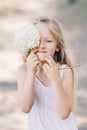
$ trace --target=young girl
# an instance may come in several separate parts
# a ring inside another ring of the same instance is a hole
[[[73,65],[72,57],[69,56],[71,52],[67,44],[64,39],[61,28],[60,27],[58,22],[54,19],[47,17],[40,17],[36,19],[35,20],[33,24],[34,24],[39,32],[40,36],[40,42],[39,46],[32,50],[25,58],[25,63],[19,66],[17,72],[18,93],[18,100],[21,108],[23,112],[27,113],[27,117],[29,130],[77,130],[74,113],[73,114],[74,102],[74,73],[74,69],[71,68]],[[65,68],[69,68],[70,69],[63,69]]]

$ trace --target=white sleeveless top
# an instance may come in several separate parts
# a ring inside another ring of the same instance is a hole
[[[64,120],[60,118],[54,109],[54,103],[55,105],[54,98],[53,90],[52,86],[49,86],[47,87],[42,84],[36,76],[35,78],[35,82],[34,91],[35,95],[34,99],[35,98],[33,106],[31,110],[27,115],[28,130],[78,130],[77,126],[76,125],[76,120],[72,112],[70,114],[68,117],[69,118],[64,119]],[[60,78],[62,78],[63,73],[63,69],[61,70],[60,71]],[[61,67],[65,67],[66,65],[63,64]]]

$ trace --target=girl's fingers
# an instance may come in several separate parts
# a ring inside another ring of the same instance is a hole
[[[51,61],[47,58],[46,59],[47,63],[50,65],[51,65]]]
[[[26,61],[36,62],[34,61],[38,61],[40,60],[36,57],[33,57],[28,60]]]
[[[41,62],[38,61],[34,61],[34,64],[37,65]]]
[[[54,63],[55,63],[54,59],[50,56],[49,55],[49,59]]]
[[[36,51],[36,49],[32,51],[31,51],[29,55],[27,56],[29,57],[36,56],[37,49]]]
[[[37,51],[37,49],[33,49],[30,53],[31,54],[35,54]]]
[[[33,57],[37,56],[33,53],[29,55],[29,57]]]
[[[48,71],[47,67],[44,65],[43,64],[43,68],[45,72],[46,74]]]
[[[49,65],[45,63],[43,66],[47,71],[49,69]]]
[[[32,59],[36,57],[38,59],[37,55],[33,54],[32,54],[28,56],[28,59]]]
[[[32,60],[38,60],[39,61],[38,57],[34,56],[36,57],[32,57]]]
[[[54,66],[55,63],[53,59],[49,57],[47,58],[46,59],[47,63],[51,66],[50,67]]]

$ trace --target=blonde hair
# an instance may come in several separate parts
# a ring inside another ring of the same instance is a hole
[[[72,66],[76,63],[74,62],[73,58],[74,60],[72,53],[71,53],[72,51],[69,43],[65,40],[63,32],[59,23],[58,21],[57,23],[57,20],[50,17],[46,17],[46,16],[44,17],[39,17],[34,20],[33,24],[35,25],[41,23],[46,24],[48,27],[50,31],[56,40],[57,42],[57,47],[59,48],[59,52],[55,52],[54,56],[54,60],[57,62],[60,62],[62,64],[66,64],[71,67]],[[74,106],[73,108],[73,112],[75,112],[75,103],[76,105],[75,100],[75,86],[74,88],[75,84],[75,73],[73,68],[72,70],[74,82],[73,85],[73,103],[74,101],[73,106]],[[26,63],[26,59],[29,53],[28,54],[24,56],[24,60]]]

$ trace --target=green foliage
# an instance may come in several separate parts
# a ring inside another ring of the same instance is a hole
[[[56,9],[59,9],[63,7],[67,4],[68,0],[54,0],[54,5]]]
[[[81,6],[87,9],[87,0],[78,0],[80,5]]]
[[[54,0],[54,5],[55,9],[58,9],[56,10],[61,9],[62,9],[67,6],[71,4],[70,3],[69,0]],[[87,9],[87,0],[75,0],[77,1],[73,4],[75,5],[75,4],[79,5],[83,8]],[[72,2],[71,5],[73,5]]]

